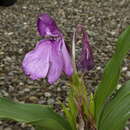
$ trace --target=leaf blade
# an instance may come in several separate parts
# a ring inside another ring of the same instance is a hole
[[[0,118],[6,119],[10,119],[21,122],[30,123],[35,126],[41,127],[50,130],[72,130],[69,123],[63,118],[56,113],[52,111],[52,109],[46,106],[44,106],[36,104],[24,104],[16,103],[4,98],[0,98]],[[49,127],[53,124],[53,128]]]
[[[95,108],[96,106],[95,116],[98,123],[98,119],[99,120],[102,109],[103,106],[108,97],[109,96],[110,96],[117,85],[119,79],[120,69],[124,58],[127,53],[130,49],[130,26],[128,26],[128,28],[123,32],[119,38],[118,42],[117,43],[117,47],[115,53],[107,65],[106,65],[102,81],[101,82],[97,88],[96,90],[95,97]]]
[[[118,92],[110,102],[106,104],[103,110],[102,115],[100,118],[99,127],[98,125],[98,130],[106,130],[104,129],[111,130],[122,130],[124,127],[125,123],[128,119],[129,117],[130,119],[130,81],[128,81]]]

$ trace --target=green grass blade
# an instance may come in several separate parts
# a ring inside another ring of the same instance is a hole
[[[96,121],[98,122],[103,106],[106,101],[108,97],[109,96],[111,95],[113,91],[116,87],[119,79],[120,69],[124,58],[127,53],[130,49],[130,25],[121,35],[119,38],[119,39],[117,43],[117,47],[115,53],[108,64],[106,65],[102,81],[101,82],[97,88],[95,95],[95,105],[96,109],[95,113]]]
[[[49,107],[36,104],[24,104],[16,103],[4,98],[0,98],[0,118],[3,119],[11,119],[20,122],[29,123],[33,125],[39,127],[37,128],[42,128],[44,130],[72,130],[70,124],[62,117],[56,113],[50,108]]]
[[[130,116],[130,81],[129,81],[121,88],[120,89],[114,97],[114,98],[110,100],[110,102],[106,104],[101,115],[98,127],[98,130],[123,130],[124,127],[126,122]]]

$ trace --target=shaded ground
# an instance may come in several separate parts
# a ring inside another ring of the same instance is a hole
[[[49,85],[45,80],[33,81],[29,80],[24,74],[21,68],[21,63],[24,56],[27,52],[33,48],[40,38],[36,30],[36,21],[38,15],[45,12],[52,16],[56,19],[57,23],[63,32],[65,36],[66,43],[71,46],[72,31],[76,24],[83,24],[86,28],[89,34],[90,39],[93,50],[93,53],[95,61],[95,68],[86,74],[85,79],[90,90],[94,91],[94,87],[100,81],[102,72],[105,64],[111,56],[114,51],[115,46],[115,42],[120,33],[130,24],[130,1],[128,0],[89,0],[80,0],[78,1],[72,0],[24,0],[19,0],[15,5],[6,8],[0,7],[0,96],[6,96],[16,101],[45,104],[53,104],[58,111],[59,109],[58,100],[65,101],[67,86],[65,85],[66,79],[63,77],[56,83],[53,85]],[[32,128],[23,124],[19,124],[14,122],[6,122],[0,121],[0,130],[34,130]],[[124,66],[122,72],[122,77],[120,81],[122,82],[130,79],[130,57],[127,57],[124,62]],[[76,49],[79,50],[79,47]]]

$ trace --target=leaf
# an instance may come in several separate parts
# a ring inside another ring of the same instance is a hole
[[[119,38],[118,42],[117,43],[117,47],[115,53],[112,57],[108,64],[106,65],[102,81],[101,82],[98,86],[95,94],[95,105],[96,109],[95,113],[96,121],[98,122],[103,106],[106,101],[108,97],[109,96],[111,95],[113,91],[116,87],[119,79],[120,69],[124,58],[127,53],[130,49],[130,26],[128,26],[128,28],[123,32]]]
[[[114,97],[114,98],[109,101],[110,102],[106,104],[101,115],[100,120],[98,127],[98,130],[123,130],[124,127],[126,122],[130,116],[130,81],[129,81],[125,84],[127,85],[122,86]]]
[[[89,110],[89,111],[92,115],[94,117],[95,106],[94,101],[94,97],[92,93],[91,93],[90,97]]]
[[[72,91],[70,91],[67,99],[67,106],[63,105],[62,106],[64,112],[66,117],[67,117],[68,120],[71,125],[71,128],[72,126],[73,130],[76,130],[77,121],[76,123],[77,119],[77,115],[78,113],[76,105],[74,102],[73,97],[74,99]]]
[[[3,119],[11,119],[20,122],[29,123],[36,127],[37,130],[72,130],[70,125],[67,120],[66,120],[62,117],[56,113],[50,108],[49,107],[36,104],[24,104],[16,103],[4,98],[0,98],[0,118]]]
[[[75,72],[72,77],[72,79],[71,84],[70,82],[71,88],[70,87],[68,95],[67,99],[67,103],[66,105],[62,105],[64,113],[65,113],[65,115],[67,118],[73,129],[74,130],[78,129],[76,128],[77,124],[78,111],[76,103],[76,101],[77,91],[79,94],[79,90],[81,86],[81,82],[80,80],[77,72]]]

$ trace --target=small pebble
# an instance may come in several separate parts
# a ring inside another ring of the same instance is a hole
[[[35,83],[31,80],[27,80],[27,83],[29,84],[33,84]]]
[[[129,78],[130,76],[130,71],[127,71],[127,74],[126,74]]]
[[[113,32],[110,33],[113,35],[115,35],[117,33],[113,31]]]
[[[25,22],[22,24],[27,25],[27,23]]]
[[[11,128],[7,127],[8,128],[4,128],[4,130],[13,130]]]
[[[10,95],[4,90],[0,91],[4,94],[3,95],[7,97],[8,96]]]
[[[69,0],[70,3],[74,2],[72,1],[74,0]]]
[[[127,127],[125,127],[125,130],[129,130],[129,128]]]
[[[0,54],[1,55],[3,55],[5,53],[1,51]]]
[[[21,126],[23,128],[25,128],[26,124],[24,123],[22,123]]]
[[[59,88],[58,86],[57,91],[60,92],[61,90],[60,86]]]
[[[54,102],[54,99],[50,98],[52,99],[48,99],[47,103],[50,105],[54,104],[55,100]]]
[[[100,70],[101,70],[101,67],[100,66],[95,69]]]
[[[2,121],[0,121],[0,126],[2,123]]]
[[[0,126],[0,130],[3,130],[3,128],[4,127]]]
[[[5,35],[9,35],[7,36],[13,35],[13,32],[5,32]]]
[[[27,7],[25,6],[21,7],[24,9],[27,9]]]
[[[25,88],[24,91],[25,92],[29,92],[31,90],[29,88]]]
[[[39,99],[37,97],[33,96],[29,97],[29,100],[35,103],[38,102]]]
[[[63,90],[67,89],[67,86],[63,85],[65,86],[62,86],[62,89],[65,89]]]
[[[52,89],[56,86],[52,85],[51,85],[50,84],[49,89]]]
[[[9,89],[10,93],[12,90],[13,92],[15,88],[13,86],[9,85]]]
[[[127,67],[123,67],[122,70],[123,72],[127,70],[128,68]]]
[[[22,82],[20,82],[19,85],[22,86],[25,84]]]
[[[51,93],[47,92],[44,93],[45,97],[51,97]]]
[[[34,86],[29,85],[26,87],[30,89],[34,88]]]
[[[39,104],[45,104],[46,102],[46,101],[42,99],[43,100],[38,101]]]
[[[32,127],[31,130],[35,130],[36,129]]]
[[[119,84],[117,85],[117,89],[119,89],[123,86],[120,84]]]

